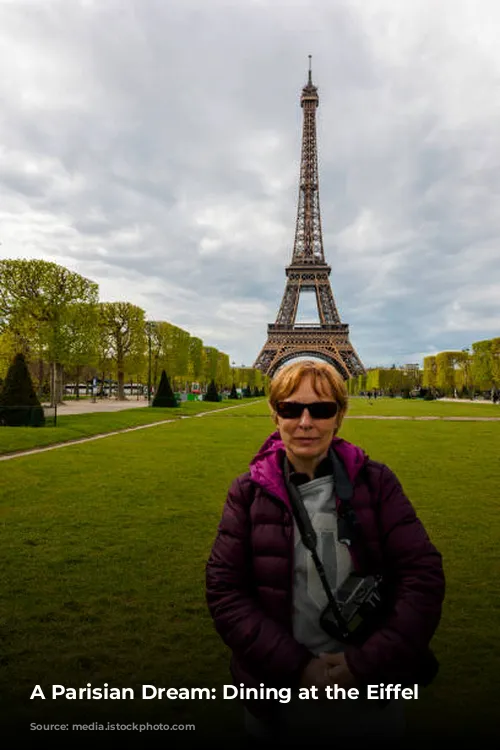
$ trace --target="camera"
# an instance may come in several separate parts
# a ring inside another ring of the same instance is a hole
[[[378,575],[369,575],[364,577],[351,573],[333,595],[336,606],[329,602],[320,618],[320,624],[327,634],[339,641],[348,642],[361,642],[374,629],[382,613],[383,604],[382,577]]]

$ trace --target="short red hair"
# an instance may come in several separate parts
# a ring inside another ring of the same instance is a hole
[[[336,433],[339,430],[348,407],[348,394],[345,381],[335,368],[326,362],[310,360],[292,362],[279,370],[271,381],[269,395],[269,405],[272,411],[274,421],[276,421],[276,404],[280,401],[287,399],[299,388],[300,384],[305,378],[310,377],[312,382],[312,386],[316,393],[320,396],[327,392],[338,405]]]

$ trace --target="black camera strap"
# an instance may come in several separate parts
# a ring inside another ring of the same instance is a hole
[[[353,492],[353,488],[343,465],[333,449],[330,449],[329,456],[333,469],[334,479],[334,492],[337,496],[339,500],[338,517],[338,541],[350,546],[354,539],[359,525],[354,511],[351,504]]]
[[[323,564],[318,555],[317,550],[317,536],[312,524],[309,516],[297,487],[290,478],[290,465],[285,455],[284,464],[284,474],[285,482],[289,496],[294,517],[304,545],[310,552],[332,611],[338,622],[338,626],[343,632],[344,637],[347,637],[349,633],[345,619],[342,615],[339,607],[328,582]],[[342,490],[347,492],[348,488],[344,482]],[[352,487],[350,493],[352,496]],[[334,472],[336,468],[334,464]]]
[[[334,489],[339,501],[337,519],[338,541],[350,546],[357,541],[356,554],[359,573],[366,575],[374,568],[374,561],[371,557],[363,532],[351,502],[353,494],[353,486],[349,479],[345,468],[335,452],[331,447],[329,454],[334,474]]]

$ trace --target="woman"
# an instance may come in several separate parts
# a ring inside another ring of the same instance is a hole
[[[428,646],[440,619],[445,586],[440,554],[432,544],[394,473],[386,466],[371,460],[360,448],[336,437],[347,409],[347,391],[344,381],[331,365],[314,361],[298,361],[282,368],[271,382],[269,401],[276,429],[250,463],[250,471],[233,480],[207,567],[207,600],[216,629],[232,652],[231,669],[235,685],[244,688],[265,686],[290,687],[292,696],[289,702],[260,699],[261,693],[243,692],[260,697],[246,700],[246,724],[249,735],[262,740],[288,735],[297,739],[302,735],[357,738],[364,737],[398,738],[404,727],[402,700],[367,700],[366,686],[389,683],[404,686],[431,681],[433,664]],[[362,579],[371,574],[382,578],[383,605],[373,618],[364,620],[365,634],[361,639],[326,630],[322,615],[328,602],[328,589],[334,593],[351,575]],[[324,568],[327,583],[323,583],[297,518],[297,505],[301,503],[311,523],[317,555]],[[359,689],[359,699],[329,700],[324,689],[334,686]],[[318,699],[300,700],[297,692],[304,687],[317,689]],[[350,500],[340,502],[346,486],[352,490]]]

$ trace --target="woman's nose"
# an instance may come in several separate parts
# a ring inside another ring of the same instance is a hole
[[[312,423],[312,419],[311,417],[308,409],[304,409],[300,418],[299,423],[302,426],[310,426]]]

